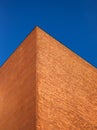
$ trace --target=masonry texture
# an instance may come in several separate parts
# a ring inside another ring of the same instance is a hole
[[[29,35],[0,69],[0,130],[97,130],[97,69],[91,65],[75,54],[70,50],[61,44],[53,38],[37,27]]]

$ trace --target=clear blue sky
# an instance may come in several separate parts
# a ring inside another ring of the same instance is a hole
[[[73,51],[93,65],[97,67],[97,0],[0,0],[0,67],[7,59],[20,44],[27,35],[35,26],[39,26],[40,27],[51,35]]]

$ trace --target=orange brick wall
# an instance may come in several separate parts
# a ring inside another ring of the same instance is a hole
[[[97,130],[97,72],[96,68],[95,68],[79,57],[71,51],[51,37],[40,30],[38,30],[37,43],[37,74],[37,120],[38,118],[37,126],[37,130]]]
[[[0,69],[0,130],[97,130],[97,69],[88,63],[78,56],[40,29],[36,28],[23,42],[6,62]]]
[[[36,31],[34,30],[22,44],[13,54],[7,61],[0,69],[0,130],[35,130],[36,124],[36,88],[35,90],[36,84],[36,41]]]

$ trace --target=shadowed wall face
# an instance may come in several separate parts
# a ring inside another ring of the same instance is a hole
[[[36,62],[35,55],[36,55],[35,51],[36,46],[35,42],[36,38],[36,34],[34,30],[23,43],[15,52],[0,69],[0,130],[35,130],[36,119],[35,115],[36,111],[35,112],[36,100],[35,90],[36,82],[36,78],[35,74],[36,70],[35,63]]]

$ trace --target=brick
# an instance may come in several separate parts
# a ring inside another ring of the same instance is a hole
[[[0,130],[97,130],[97,69],[88,63],[66,47],[53,38],[43,31],[40,28],[36,27],[16,50],[0,69],[0,126]]]

